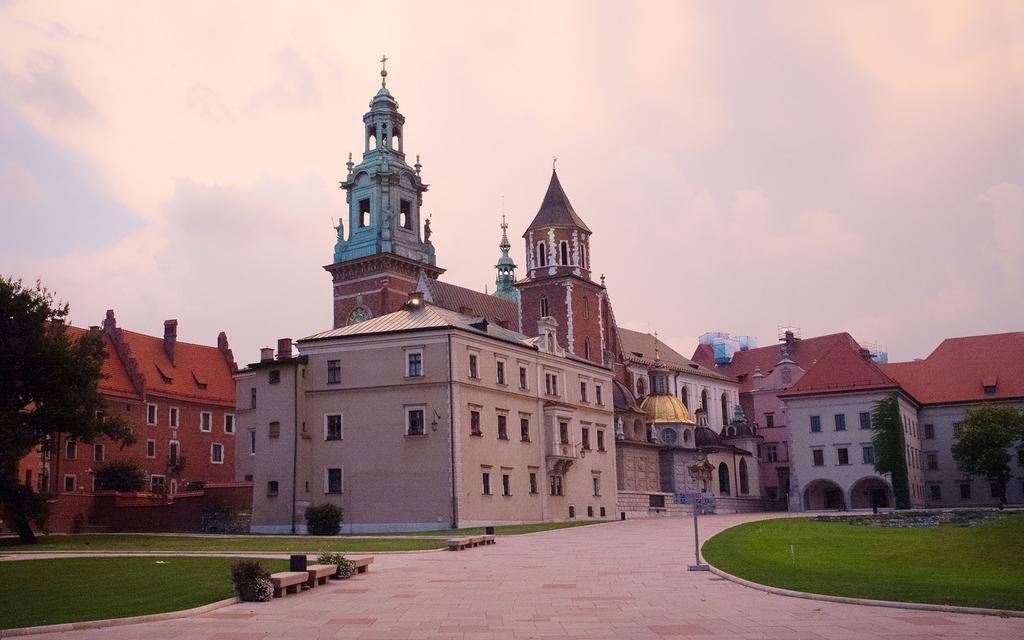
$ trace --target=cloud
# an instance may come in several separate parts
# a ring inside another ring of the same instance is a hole
[[[60,58],[47,54],[37,54],[28,60],[22,74],[14,74],[0,70],[0,84],[8,85],[8,90],[18,99],[36,108],[53,119],[82,119],[95,117],[96,113],[94,108],[68,75],[64,62]]]

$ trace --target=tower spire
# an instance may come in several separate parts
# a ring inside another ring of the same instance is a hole
[[[515,302],[518,298],[518,294],[515,288],[515,277],[514,273],[516,266],[509,254],[511,247],[507,234],[508,224],[503,210],[501,226],[502,236],[499,245],[502,254],[496,265],[497,272],[495,296]]]
[[[388,74],[386,69],[386,65],[388,58],[384,54],[379,62],[382,64],[382,69],[380,74],[382,79],[382,87],[386,87],[386,78]]]

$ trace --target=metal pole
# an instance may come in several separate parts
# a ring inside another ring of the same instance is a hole
[[[700,546],[698,524],[698,504],[700,500],[700,494],[694,494],[692,501],[694,532],[695,558],[695,564],[688,567],[688,571],[709,571],[709,566],[701,562],[700,553]]]

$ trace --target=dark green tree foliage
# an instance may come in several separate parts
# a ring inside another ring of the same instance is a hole
[[[330,503],[325,503],[321,505],[311,505],[306,509],[305,516],[307,528],[307,532],[311,535],[337,535],[340,529],[340,523],[342,519],[342,509]]]
[[[1009,405],[986,405],[973,408],[967,411],[962,429],[955,439],[952,449],[953,456],[968,473],[987,477],[1001,486],[1000,503],[1006,504],[1006,487],[1011,477],[1010,471],[1011,449],[1018,440],[1024,438],[1024,415]]]
[[[900,414],[898,400],[894,395],[876,403],[872,416],[872,443],[874,451],[874,466],[877,473],[890,475],[897,509],[910,509],[910,492],[906,461],[906,450],[903,426]]]
[[[145,482],[144,473],[135,463],[128,461],[113,461],[95,469],[95,476],[98,489],[115,491],[132,492],[141,490]]]
[[[103,419],[105,402],[97,387],[104,355],[101,335],[87,335],[77,340],[68,335],[64,325],[68,315],[68,305],[54,301],[54,297],[38,283],[32,288],[25,288],[20,281],[0,276],[0,504],[9,525],[26,544],[36,542],[30,523],[45,525],[44,501],[30,488],[18,483],[18,462],[37,447],[52,447],[58,433],[88,443],[103,435],[118,443],[127,444],[134,440],[130,426],[121,421]]]

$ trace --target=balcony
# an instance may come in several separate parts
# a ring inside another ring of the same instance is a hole
[[[169,470],[173,472],[181,472],[185,468],[186,462],[185,456],[181,455],[170,455],[167,464]]]

